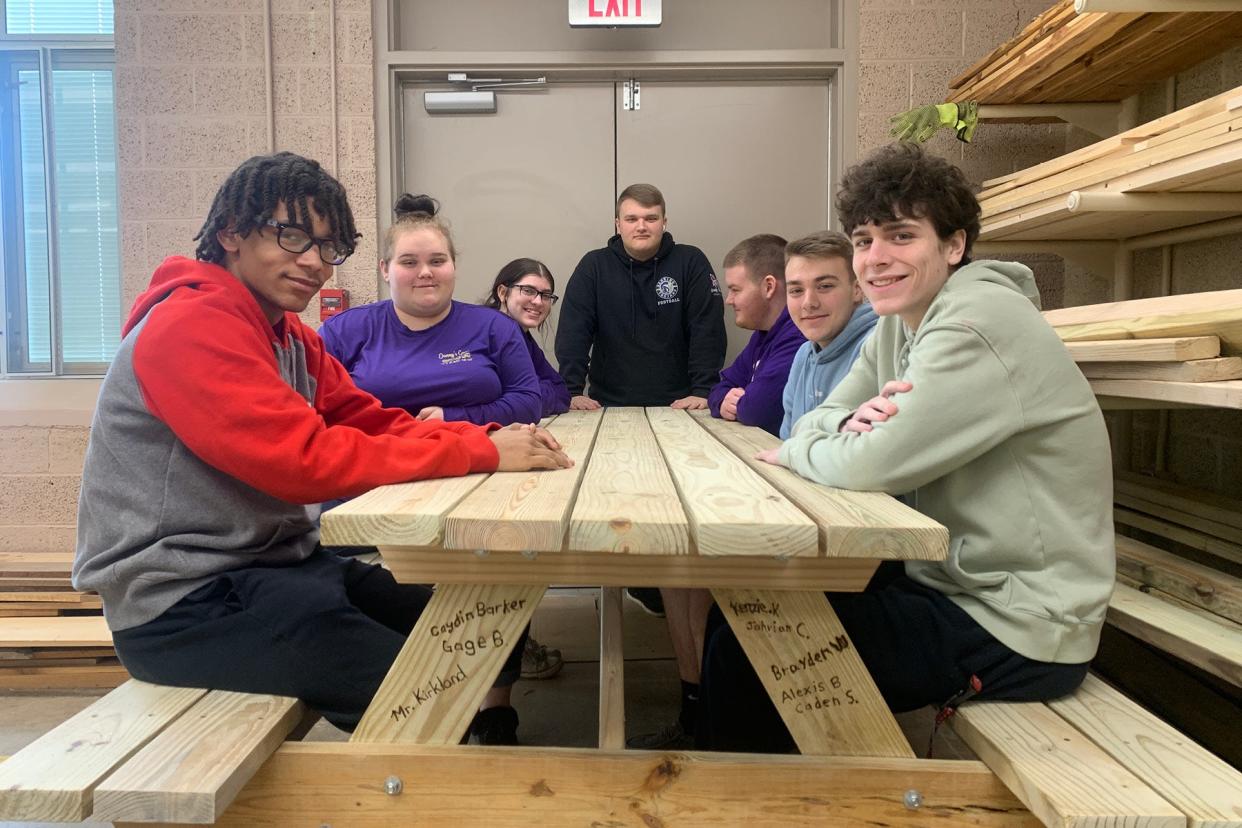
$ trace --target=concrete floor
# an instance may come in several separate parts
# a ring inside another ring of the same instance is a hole
[[[548,680],[518,682],[514,690],[514,704],[520,715],[519,737],[526,746],[595,747],[598,728],[597,704],[599,687],[597,590],[584,588],[554,588],[549,592],[532,619],[532,633],[538,641],[561,650],[566,663],[560,674]],[[653,618],[626,600],[624,629],[627,735],[654,731],[673,719],[679,707],[679,682],[663,619]],[[91,703],[104,691],[37,693],[0,693],[0,756],[10,755]],[[897,716],[916,753],[922,755],[928,743],[932,721],[931,709]],[[973,758],[969,750],[944,727],[936,735],[935,755],[939,758]],[[322,720],[308,733],[307,740],[344,741],[348,736]],[[18,823],[0,823],[0,828],[16,828]]]

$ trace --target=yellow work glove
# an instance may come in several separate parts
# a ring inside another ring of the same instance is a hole
[[[892,117],[890,121],[893,125],[889,134],[899,140],[923,143],[930,139],[941,128],[951,128],[962,142],[969,142],[973,136],[978,117],[978,102],[971,101],[963,104],[948,103],[920,106]]]

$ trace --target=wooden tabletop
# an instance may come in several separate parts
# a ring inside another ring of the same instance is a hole
[[[886,494],[833,489],[807,481],[788,470],[754,460],[755,453],[780,442],[762,430],[670,408],[613,408],[559,415],[547,425],[576,464],[570,470],[505,472],[382,486],[324,514],[321,526],[324,545],[378,545],[396,573],[407,561],[417,561],[423,571],[411,580],[475,582],[501,579],[509,583],[587,582],[608,585],[642,585],[648,580],[665,585],[729,586],[755,582],[756,572],[784,573],[785,585],[813,589],[821,572],[839,573],[848,561],[857,561],[868,575],[879,559],[944,559],[949,536],[945,528]],[[658,582],[643,573],[660,572]]]

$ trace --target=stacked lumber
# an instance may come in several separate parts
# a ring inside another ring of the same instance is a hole
[[[100,598],[96,594],[77,592],[70,583],[71,556],[40,553],[1,553],[0,558],[0,689],[42,689],[80,687],[113,687],[126,680],[128,675],[118,660],[103,616]]]
[[[100,614],[102,606],[98,595],[80,592],[74,589],[70,581],[71,559],[39,553],[7,553],[0,561],[0,617],[49,617],[61,615]]]
[[[1193,12],[1173,13],[1075,13],[1073,0],[1061,0],[1025,27],[1018,35],[995,50],[950,82],[949,100],[1000,104],[1117,101],[1136,93],[1153,81],[1163,79],[1242,42],[1242,14]]]
[[[1159,403],[1242,408],[1242,289],[1178,295],[1074,307],[1044,312],[1044,318],[1053,326],[1099,397],[1150,400]]]
[[[1242,501],[1128,472],[1116,472],[1114,520],[1118,525],[1140,530],[1208,555],[1204,560],[1215,561],[1221,569],[1242,564]],[[1235,617],[1232,610],[1221,611],[1218,607],[1203,605],[1208,609],[1242,622],[1242,617]],[[1203,594],[1216,594],[1220,590],[1210,589],[1211,584],[1196,591]]]
[[[1241,86],[1128,131],[1019,172],[985,182],[979,200],[982,210],[982,241],[1015,240],[1116,240],[1242,214],[1242,90]]]

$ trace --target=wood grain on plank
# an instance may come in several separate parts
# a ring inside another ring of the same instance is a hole
[[[689,529],[687,517],[654,435],[641,408],[607,408],[575,501],[570,523],[568,549],[584,551],[611,551],[620,553],[674,555],[689,554]]]
[[[1182,607],[1122,584],[1117,584],[1109,604],[1108,621],[1124,631],[1237,686],[1242,688],[1242,626],[1210,612]]]
[[[1220,340],[1214,336],[1180,337],[1067,342],[1065,345],[1076,362],[1169,362],[1216,358],[1220,352]]]
[[[1200,746],[1095,676],[1089,675],[1073,694],[1048,703],[1051,709],[1079,730],[1188,817],[1191,828],[1242,828],[1242,773]]]
[[[1184,828],[1187,817],[1142,781],[1042,703],[971,702],[962,705],[949,721],[968,746],[989,766],[1045,825],[1081,828]]]
[[[647,415],[686,509],[697,550],[700,555],[731,556],[743,555],[791,557],[816,556],[819,550],[818,529],[815,523],[726,447],[695,423],[687,412],[668,408],[647,408]]]
[[[572,506],[603,411],[572,411],[558,416],[548,429],[556,438],[576,465],[567,469],[495,473],[462,500],[445,518],[443,544],[447,549],[486,550],[549,551],[563,549]]]
[[[787,468],[766,463],[754,458],[758,452],[781,445],[780,439],[760,429],[714,418],[706,411],[691,415],[707,430],[812,519],[818,526],[822,554],[834,557],[868,557],[904,560],[943,560],[947,554],[949,531],[935,521],[886,494],[878,492],[856,492],[824,486],[801,477]]]
[[[82,821],[92,813],[92,791],[97,783],[166,727],[208,691],[200,689],[166,687],[130,680],[21,750],[0,766],[0,820],[41,821]]]
[[[325,512],[321,519],[321,542],[328,546],[366,546],[386,544],[403,545],[433,545],[441,541],[445,515],[488,477],[484,473],[471,475],[381,486]]]
[[[259,766],[274,752],[303,717],[304,707],[296,698],[222,691],[211,691],[96,787],[93,820],[105,822],[130,821],[214,824]]]

